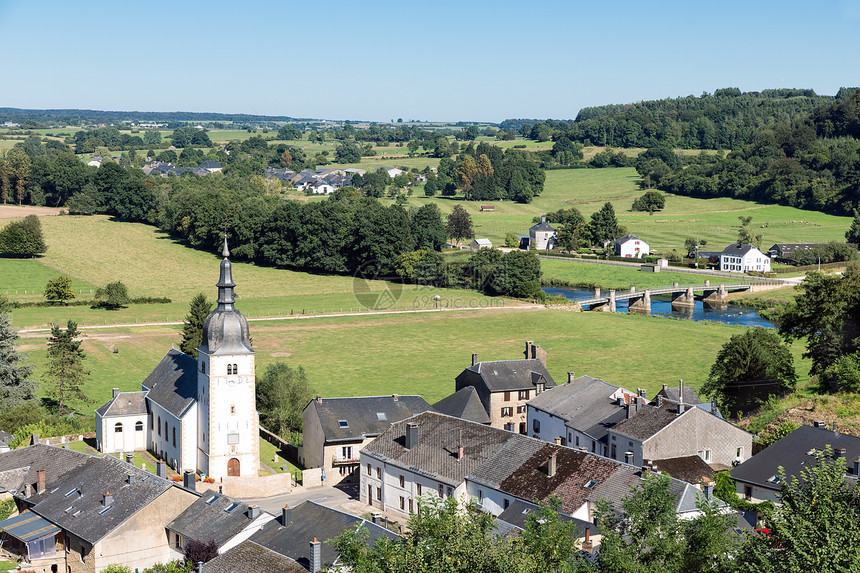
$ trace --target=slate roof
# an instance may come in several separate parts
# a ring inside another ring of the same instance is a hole
[[[544,220],[543,217],[541,222],[531,227],[530,228],[530,232],[532,231],[539,232],[546,231],[553,232],[557,230]]]
[[[632,417],[616,424],[613,428],[613,432],[641,441],[647,440],[680,417],[687,414],[692,410],[688,407],[683,414],[678,415],[678,405],[667,401],[661,407],[647,405]]]
[[[287,556],[308,568],[310,552],[310,542],[316,537],[321,543],[323,568],[330,567],[336,563],[339,555],[333,544],[325,542],[336,538],[348,529],[354,529],[359,523],[368,533],[368,542],[373,543],[377,539],[383,537],[400,538],[391,531],[360,518],[316,503],[309,500],[291,509],[291,522],[285,526],[281,515],[267,523],[249,540],[279,554]]]
[[[511,391],[534,389],[539,379],[544,378],[546,389],[557,386],[543,364],[539,359],[521,359],[486,362],[481,362],[467,368],[456,378],[457,386],[461,388],[467,385],[478,386],[485,386],[490,392]]]
[[[733,256],[742,257],[749,252],[754,249],[756,249],[756,247],[752,245],[742,244],[731,244],[726,247],[721,253],[721,254],[729,256]]]
[[[421,474],[455,487],[489,460],[500,465],[505,460],[497,454],[508,441],[520,444],[542,443],[536,440],[488,426],[432,412],[426,412],[395,424],[376,439],[361,450],[365,454],[393,465],[414,471],[417,467]],[[419,434],[418,444],[410,450],[405,449],[406,422],[417,423]],[[459,444],[464,447],[463,459],[457,459]]]
[[[641,240],[639,237],[628,233],[619,238],[615,240],[616,245],[621,245],[631,240]]]
[[[46,489],[44,493],[36,493],[24,498],[24,491],[18,490],[15,496],[34,505],[30,510],[93,545],[172,487],[173,483],[111,456],[101,458],[50,446],[35,445],[0,455],[0,470],[30,466],[24,483],[35,483],[37,469],[46,469]],[[103,496],[108,490],[114,498],[108,509],[102,504]],[[134,476],[134,483],[128,483],[128,475]]]
[[[713,469],[703,460],[697,455],[686,456],[657,460],[653,462],[654,468],[675,478],[693,484],[698,484],[705,480],[709,481],[713,480],[715,473]]]
[[[696,391],[692,387],[685,386],[683,391],[684,403],[685,404],[695,405],[703,403]],[[666,399],[677,403],[681,401],[679,396],[680,392],[680,386],[672,387],[667,387],[659,391],[657,395],[662,396]]]
[[[610,502],[617,510],[621,508],[620,503],[622,498],[631,494],[632,489],[640,484],[643,477],[641,469],[624,464],[619,464],[621,467],[603,482],[597,486],[586,499],[591,502],[595,502],[600,499],[604,499]],[[697,503],[705,494],[700,490],[689,483],[670,476],[669,491],[675,499],[674,508],[676,512],[680,514],[698,511]],[[712,498],[721,508],[727,504],[716,498]]]
[[[476,390],[473,386],[467,386],[432,405],[433,410],[450,416],[484,424],[489,424],[491,420],[481,402]]]
[[[804,252],[812,249],[826,244],[821,243],[808,243],[810,244],[796,243],[792,244],[788,243],[776,243],[768,251],[768,253],[777,253],[785,258],[789,258],[797,252]]]
[[[142,414],[147,414],[146,399],[147,391],[139,391],[137,392],[122,392],[97,409],[96,412],[103,417],[110,416],[120,416]]]
[[[332,398],[323,398],[321,403],[315,399],[310,402],[306,408],[312,408],[319,418],[326,441],[353,440],[379,435],[394,423],[414,415],[431,409],[430,405],[420,396],[415,395],[389,396],[375,396]],[[345,421],[347,425],[342,427],[341,421]]]
[[[46,490],[49,491],[57,487],[71,475],[75,475],[84,466],[96,458],[85,454],[61,448],[41,444],[13,450],[0,454],[0,475],[2,479],[0,486],[15,494],[23,492],[25,484],[32,484],[34,492],[37,481],[37,471],[46,470]],[[27,501],[34,503],[43,498],[42,494],[35,493]]]
[[[234,573],[240,571],[247,571],[295,573],[307,573],[307,569],[289,557],[277,553],[249,540],[247,540],[206,563],[204,569],[206,573]]]
[[[828,444],[833,448],[846,448],[846,471],[853,473],[853,464],[860,456],[860,438],[836,432],[826,428],[816,428],[812,426],[802,426],[790,434],[784,437],[733,469],[730,474],[733,479],[773,490],[780,490],[780,484],[770,480],[776,475],[779,466],[784,467],[787,476],[798,476],[803,468],[815,464],[817,459],[812,455],[813,450],[823,451]]]
[[[248,517],[249,505],[238,501],[227,496],[211,492],[207,492],[169,523],[165,528],[178,533],[187,539],[194,539],[205,542],[213,539],[220,547],[251,524],[254,520]]]
[[[537,515],[539,511],[539,505],[518,499],[512,501],[507,509],[504,510],[497,518],[497,520],[503,521],[520,530],[525,530],[529,516],[533,514]],[[599,530],[596,524],[583,520],[572,517],[562,512],[559,512],[559,517],[562,522],[574,522],[579,537],[584,536],[585,529],[589,527],[591,535],[599,534]]]
[[[539,394],[529,402],[529,406],[552,414],[564,420],[567,426],[600,440],[606,435],[607,430],[626,417],[625,405],[620,405],[609,397],[620,388],[619,387],[589,376],[581,376],[566,384],[560,385]]]
[[[199,168],[208,169],[219,169],[223,167],[219,162],[212,160],[208,160],[198,165]]]
[[[197,360],[175,349],[171,349],[158,365],[143,382],[142,386],[149,391],[147,398],[158,404],[179,419],[195,401],[197,389]]]

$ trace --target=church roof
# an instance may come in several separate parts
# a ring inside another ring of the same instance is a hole
[[[171,349],[158,365],[143,382],[143,387],[149,390],[147,398],[156,403],[178,418],[195,402],[197,389],[197,360],[175,349]]]
[[[148,392],[142,391],[137,392],[121,392],[95,411],[103,417],[110,416],[121,416],[141,414],[146,414],[147,411],[145,399]]]
[[[202,341],[199,350],[210,355],[248,354],[254,352],[251,346],[247,320],[234,306],[235,299],[233,289],[236,286],[232,278],[232,268],[225,236],[219,281],[216,285],[218,289],[217,308],[209,315],[204,323]]]

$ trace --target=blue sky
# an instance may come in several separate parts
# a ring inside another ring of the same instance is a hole
[[[581,107],[689,95],[731,86],[747,91],[781,87],[813,88],[819,94],[834,94],[839,87],[860,85],[860,0],[820,1],[627,2],[532,1],[329,1],[324,2],[204,1],[83,3],[74,1],[0,0],[0,38],[4,47],[0,77],[0,107],[219,112],[380,121],[394,119],[500,121],[506,118],[573,118]]]

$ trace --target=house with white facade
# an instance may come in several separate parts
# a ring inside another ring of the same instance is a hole
[[[770,272],[771,258],[752,245],[740,244],[731,244],[724,249],[719,255],[719,271],[746,273],[751,271],[760,272]]]
[[[483,248],[489,248],[489,249],[493,248],[492,244],[490,240],[485,238],[475,238],[470,244],[469,249],[476,252]]]
[[[540,250],[546,250],[555,248],[557,244],[557,230],[546,222],[546,216],[541,216],[541,222],[529,228],[529,249]]]
[[[137,393],[114,393],[114,397],[97,411],[97,440],[103,453],[139,450],[142,436],[147,447],[179,473],[189,470],[217,479],[226,476],[257,476],[259,469],[259,421],[256,408],[255,377],[255,352],[251,346],[247,320],[234,306],[235,298],[231,264],[225,239],[219,278],[217,306],[204,322],[202,342],[196,359],[172,348],[142,384],[142,391]]]
[[[641,258],[649,253],[649,245],[638,237],[628,233],[614,241],[614,251],[617,256],[629,258]]]

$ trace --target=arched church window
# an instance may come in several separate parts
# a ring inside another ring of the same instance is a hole
[[[144,427],[144,425],[142,421],[137,421],[135,425],[135,431],[143,431]]]
[[[175,426],[172,430],[172,439],[173,447],[176,447],[176,428]]]
[[[233,366],[230,364],[228,364],[227,367],[227,373],[228,375],[232,375],[233,373]]]
[[[201,371],[204,375],[206,372],[206,364],[205,362],[201,362]]]
[[[157,418],[157,424],[158,422],[157,431],[159,436],[161,436],[161,423],[160,414]]]
[[[123,427],[122,423],[116,423],[115,426],[115,432],[118,433],[122,433],[123,431]]]
[[[233,366],[233,374],[236,375],[238,374],[238,367],[236,363],[234,363]]]

